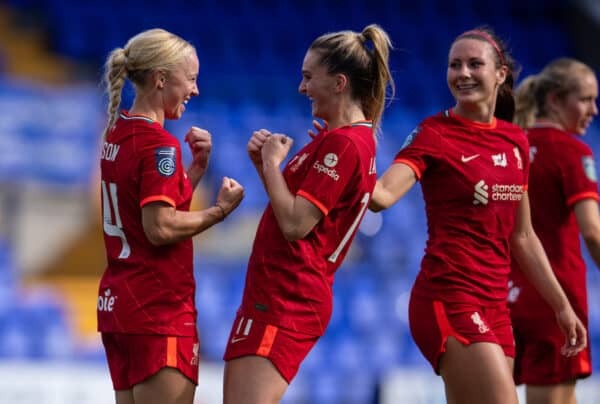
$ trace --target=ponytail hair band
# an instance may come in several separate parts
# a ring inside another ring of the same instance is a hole
[[[491,45],[495,50],[499,58],[501,65],[505,64],[504,58],[502,54],[501,50],[496,41],[487,33],[483,31],[479,30],[472,30],[465,32],[458,37],[463,38],[467,36],[475,36],[479,37],[483,39]]]

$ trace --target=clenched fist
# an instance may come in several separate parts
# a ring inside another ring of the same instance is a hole
[[[188,143],[192,156],[192,164],[189,170],[196,170],[201,175],[203,175],[208,165],[210,155],[212,147],[212,142],[211,135],[207,130],[192,126],[185,136],[185,142]]]
[[[238,207],[242,200],[244,196],[244,190],[243,186],[233,179],[228,177],[223,177],[222,184],[220,190],[218,194],[216,203],[223,209],[225,216],[229,215],[232,211]]]

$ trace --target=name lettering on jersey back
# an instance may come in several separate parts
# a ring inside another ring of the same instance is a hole
[[[474,187],[473,204],[476,205],[480,204],[487,205],[491,195],[491,200],[500,202],[507,201],[520,201],[524,192],[524,186],[516,184],[495,184],[491,186],[491,192],[489,187],[484,180],[480,180]]]
[[[117,155],[120,148],[120,145],[105,142],[102,149],[101,158],[102,159],[109,161],[115,161]]]
[[[115,302],[117,298],[116,296],[111,296],[111,292],[110,288],[105,290],[104,295],[104,296],[100,295],[98,298],[97,309],[101,312],[112,312],[114,307]]]

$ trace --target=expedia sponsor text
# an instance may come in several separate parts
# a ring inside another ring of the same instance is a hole
[[[338,181],[339,179],[339,175],[335,169],[331,169],[322,164],[320,164],[317,160],[312,167],[317,170],[319,173],[323,173],[327,175],[333,179],[334,181]]]

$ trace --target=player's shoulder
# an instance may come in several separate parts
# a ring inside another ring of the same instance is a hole
[[[342,136],[346,137],[351,138],[357,133],[362,134],[373,134],[374,129],[372,121],[360,121],[354,122],[348,125],[343,126],[334,129],[329,132],[329,135],[333,135]]]
[[[148,146],[156,144],[167,146],[178,146],[179,142],[177,138],[170,133],[159,123],[145,116],[129,114],[122,110],[117,121],[115,130],[122,139],[135,138],[135,143],[139,146],[143,145]]]
[[[496,124],[498,129],[518,136],[525,135],[525,131],[518,125],[509,121],[504,120],[500,118],[496,119],[497,124]]]
[[[419,133],[423,132],[432,134],[439,135],[443,133],[447,133],[452,132],[453,128],[460,126],[460,122],[457,121],[451,111],[448,109],[429,116],[425,118],[421,121],[417,127]]]
[[[565,154],[570,153],[585,155],[593,155],[593,152],[591,148],[581,137],[556,128],[548,127],[535,127],[528,129],[527,133],[529,138],[532,143],[549,143],[558,151]]]
[[[352,144],[358,148],[362,147],[365,143],[374,143],[374,129],[371,121],[359,121],[348,125],[331,130],[323,139],[323,142],[331,143]]]
[[[501,119],[496,119],[496,132],[507,138],[511,141],[523,147],[529,147],[529,140],[526,133],[524,129],[517,125],[511,122]]]
[[[586,143],[584,141],[580,136],[564,132],[563,131],[562,136],[557,136],[561,145],[564,145],[565,149],[568,147],[573,150],[580,154],[591,155],[593,154],[591,147]]]

